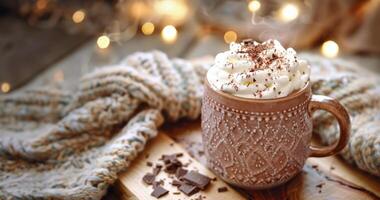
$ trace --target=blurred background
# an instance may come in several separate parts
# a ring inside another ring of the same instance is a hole
[[[8,93],[23,86],[31,87],[38,84],[59,85],[63,82],[74,82],[82,75],[97,67],[113,64],[132,52],[160,49],[169,55],[191,59],[215,54],[228,48],[229,43],[246,38],[252,38],[259,41],[273,38],[281,41],[284,46],[294,48],[299,52],[308,52],[332,59],[347,59],[375,72],[380,72],[380,0],[209,0],[205,1],[197,0],[0,0],[0,93]]]

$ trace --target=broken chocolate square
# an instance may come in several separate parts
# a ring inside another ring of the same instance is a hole
[[[167,190],[160,186],[159,186],[155,188],[151,194],[151,196],[156,197],[154,198],[159,198],[167,194],[168,194],[168,190]]]
[[[170,174],[171,174],[175,173],[178,167],[176,164],[171,163],[167,165],[166,166],[164,170],[164,171]]]
[[[198,187],[203,190],[205,189],[210,182],[211,179],[210,178],[195,171],[191,171],[187,173],[186,173],[182,178],[192,184]]]
[[[157,168],[153,168],[153,174],[156,176],[160,173],[161,169],[162,168],[155,167]]]
[[[182,185],[184,183],[178,180],[173,180],[171,184],[174,186],[178,187]]]
[[[154,181],[153,184],[152,182],[153,188],[155,188],[161,185],[164,185],[164,181],[162,180],[158,181]]]
[[[146,184],[150,185],[154,182],[155,178],[155,175],[151,173],[147,173],[147,175],[146,173],[142,179]]]
[[[169,155],[162,155],[162,158],[161,158],[164,162],[166,164],[170,163],[174,160],[175,160],[177,156],[175,155],[177,154],[173,154]]]
[[[176,173],[176,177],[179,178],[183,177],[183,176],[189,171],[181,167],[179,167],[178,169],[177,167]]]
[[[178,189],[182,192],[188,196],[190,196],[198,192],[199,192],[199,188],[193,185],[188,184],[186,183],[182,183],[180,187]]]
[[[226,187],[219,187],[218,190],[219,193],[228,191],[228,188]]]

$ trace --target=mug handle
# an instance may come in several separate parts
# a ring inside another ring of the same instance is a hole
[[[348,113],[344,107],[336,100],[332,98],[326,96],[320,95],[312,95],[312,97],[309,106],[309,110],[310,114],[317,110],[321,109],[330,112],[337,120],[339,125],[340,131],[340,135],[338,140],[333,144],[329,146],[323,147],[310,146],[310,157],[324,157],[333,155],[337,153],[343,149],[347,144],[349,139],[350,133],[350,118]]]

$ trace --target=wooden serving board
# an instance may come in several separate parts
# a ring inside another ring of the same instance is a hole
[[[152,167],[147,166],[147,162],[157,163],[163,154],[181,153],[184,155],[178,159],[183,163],[190,163],[187,168],[190,170],[196,170],[200,173],[212,178],[216,176],[208,169],[193,158],[176,142],[165,134],[161,132],[160,134],[147,145],[143,152],[132,164],[125,173],[121,174],[117,183],[122,199],[137,199],[152,200],[157,199],[150,195],[153,190],[152,187],[146,184],[142,181],[142,177],[148,172],[152,172]],[[221,198],[239,200],[246,199],[240,194],[219,179],[215,181],[211,181],[211,183],[205,190],[193,195],[191,198],[195,198],[201,195],[204,196],[208,199],[223,199]],[[156,180],[165,180],[163,187],[169,191],[169,194],[159,198],[163,200],[178,199],[187,199],[188,197],[184,193],[174,194],[172,193],[180,191],[176,187],[171,185],[171,178],[169,178],[168,174],[161,172],[156,178]],[[221,193],[217,192],[218,187],[228,187],[228,191]]]
[[[247,199],[310,199],[314,200],[325,199],[343,200],[354,199],[366,200],[379,199],[380,195],[380,183],[379,179],[369,175],[347,164],[337,156],[325,158],[309,158],[302,172],[288,183],[272,189],[264,190],[249,191],[231,187],[227,193],[217,193],[216,189],[219,184],[223,185],[222,181],[218,180],[216,184],[203,193],[207,199],[242,199],[242,195]],[[144,174],[151,171],[151,167],[147,167],[145,156],[149,153],[149,161],[157,160],[163,154],[182,152],[186,155],[187,160],[189,153],[192,157],[193,162],[192,166],[210,176],[213,176],[211,172],[206,169],[206,159],[203,153],[201,139],[200,121],[190,122],[185,121],[180,123],[166,125],[160,133],[158,137],[149,142],[147,147],[143,152],[120,178],[116,185],[120,193],[121,199],[153,199],[150,195],[152,188],[144,184],[141,180]],[[197,196],[189,197],[170,194],[163,199],[193,199]]]

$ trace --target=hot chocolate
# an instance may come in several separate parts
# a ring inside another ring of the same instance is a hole
[[[320,157],[332,155],[342,150],[348,142],[350,127],[350,118],[344,107],[335,100],[326,96],[312,95],[309,79],[310,70],[306,62],[298,59],[292,49],[285,50],[276,40],[270,40],[260,44],[250,41],[245,41],[239,44],[231,44],[231,50],[217,55],[215,64],[209,71],[205,83],[204,94],[202,104],[202,138],[209,167],[222,179],[237,186],[252,189],[261,189],[276,186],[289,180],[301,171],[306,160],[309,156]],[[311,113],[319,109],[326,110],[336,117],[340,127],[340,137],[332,146],[322,147],[317,147],[310,145],[313,128]]]
[[[252,40],[245,40],[240,43],[231,43],[228,51],[220,53],[216,56],[214,66],[208,71],[207,76],[208,81],[213,88],[236,96],[257,99],[272,99],[286,96],[295,91],[302,89],[309,82],[310,72],[310,68],[306,61],[298,58],[295,51],[291,48],[286,49],[276,40],[269,40],[262,43],[258,43]]]

